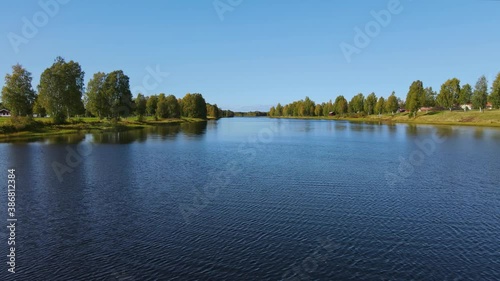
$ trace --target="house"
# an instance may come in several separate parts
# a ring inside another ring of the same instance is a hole
[[[9,110],[5,109],[1,109],[0,112],[0,117],[10,117],[11,115]]]
[[[487,102],[487,103],[485,108],[489,110],[491,110],[493,107],[491,102]]]
[[[329,116],[335,116],[336,115],[335,112],[329,112]]]
[[[470,103],[465,104],[461,105],[461,108],[464,110],[472,110],[473,108],[472,104]]]
[[[421,107],[419,110],[419,112],[422,112],[426,111],[424,112],[432,111],[433,109],[433,107]]]

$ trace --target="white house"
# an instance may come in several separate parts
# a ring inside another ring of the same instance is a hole
[[[464,110],[472,110],[473,108],[472,104],[468,103],[469,104],[465,104],[461,105],[461,108]]]
[[[0,109],[0,117],[10,117],[11,115],[9,110],[5,109]]]

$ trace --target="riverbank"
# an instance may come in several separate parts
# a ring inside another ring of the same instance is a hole
[[[70,119],[67,123],[57,125],[53,124],[50,118],[34,118],[30,120],[26,118],[10,119],[12,118],[0,118],[0,141],[5,141],[34,138],[49,136],[69,134],[85,132],[86,133],[91,133],[117,131],[117,132],[156,126],[194,122],[205,122],[208,120],[196,118],[175,118],[156,120],[152,117],[145,117],[141,122],[132,117],[115,122],[108,120],[96,118],[80,118]]]
[[[317,117],[272,117],[272,118],[295,119],[306,119],[329,120],[340,120],[362,122],[402,123],[417,124],[442,125],[478,126],[493,127],[500,127],[500,110],[488,110],[484,112],[474,111],[469,111],[465,112],[461,111],[455,111],[423,112],[419,112],[416,117],[409,117],[409,113],[399,113],[394,115],[388,114],[380,115],[374,115],[359,117],[346,117],[339,116]]]

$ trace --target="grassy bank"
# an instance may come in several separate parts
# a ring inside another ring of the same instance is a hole
[[[83,132],[88,133],[116,131],[124,131],[143,128],[153,126],[158,126],[172,124],[178,124],[188,122],[202,122],[207,120],[194,118],[178,118],[155,120],[154,117],[145,117],[140,121],[135,118],[129,118],[120,120],[116,122],[108,120],[96,118],[76,118],[68,120],[65,124],[53,124],[51,118],[35,118],[31,119],[23,118],[0,118],[0,140],[5,141],[17,139],[42,137],[47,136],[59,135],[77,133]]]
[[[500,127],[500,110],[489,110],[484,112],[474,111],[469,111],[465,112],[461,111],[455,111],[423,112],[419,112],[415,118],[407,113],[399,113],[394,115],[388,114],[377,116],[379,115],[361,116],[348,116],[310,117],[273,117],[276,118],[304,119],[338,120],[356,121],[369,122],[400,123],[422,124],[443,125],[455,125],[478,126]]]

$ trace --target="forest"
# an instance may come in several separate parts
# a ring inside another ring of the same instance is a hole
[[[72,117],[96,117],[100,119],[117,120],[124,117],[137,116],[139,121],[148,116],[158,119],[187,117],[200,119],[228,117],[234,116],[233,112],[221,109],[215,104],[207,103],[200,93],[188,93],[182,98],[162,93],[146,97],[139,93],[134,99],[130,87],[130,79],[121,69],[108,73],[101,72],[95,73],[85,88],[84,81],[85,73],[78,62],[68,61],[61,57],[57,57],[52,65],[42,72],[39,84],[35,90],[32,86],[32,74],[19,64],[14,65],[11,73],[6,75],[4,85],[2,89],[2,101],[0,107],[8,109],[12,117],[50,116],[55,124],[62,124]]]
[[[302,100],[292,102],[283,106],[279,103],[271,108],[268,116],[275,117],[320,117],[329,116],[356,117],[376,114],[380,115],[385,114],[390,114],[394,115],[398,112],[410,112],[409,117],[415,117],[417,112],[431,110],[435,111],[446,110],[478,110],[482,112],[485,108],[494,109],[500,109],[500,72],[489,90],[487,78],[484,75],[479,78],[473,88],[470,84],[460,85],[461,81],[457,78],[453,78],[448,80],[442,84],[439,92],[434,91],[432,87],[425,87],[422,81],[418,80],[413,82],[410,86],[405,100],[398,98],[394,92],[386,98],[377,96],[374,92],[365,97],[364,94],[360,93],[352,97],[349,102],[343,95],[337,96],[335,100],[321,103],[316,103],[308,97]]]

